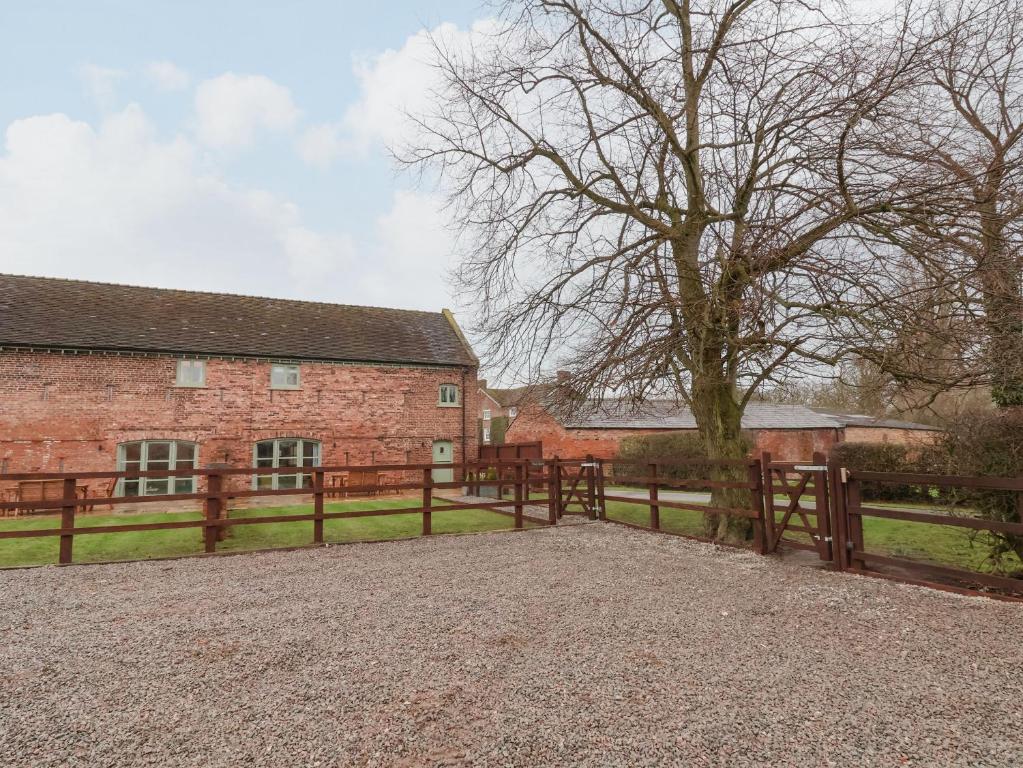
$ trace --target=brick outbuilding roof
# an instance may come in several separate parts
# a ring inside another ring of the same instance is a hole
[[[599,407],[585,404],[566,415],[558,416],[557,408],[552,411],[564,427],[576,429],[697,429],[695,418],[689,409],[672,401],[651,401],[637,408],[625,408],[612,403]],[[886,427],[902,429],[934,430],[930,426],[909,422],[881,419],[865,416],[823,412],[800,405],[751,402],[747,406],[742,417],[742,428],[750,430],[767,429],[835,429],[850,426]]]
[[[140,287],[61,279],[0,275],[0,347],[17,347],[186,354],[348,362],[371,362],[461,366],[475,366],[477,361],[449,312],[416,311]]]

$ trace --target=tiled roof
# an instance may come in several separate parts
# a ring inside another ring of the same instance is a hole
[[[502,407],[508,407],[517,406],[530,391],[530,386],[517,387],[519,388],[504,389],[489,387],[484,388],[483,391]]]
[[[128,351],[354,362],[407,363],[437,365],[476,365],[476,359],[446,313],[393,309],[139,287],[61,279],[0,275],[0,346],[40,347],[91,350]]]
[[[883,428],[932,431],[939,431],[938,427],[915,422],[901,420],[882,417],[877,417],[861,414],[852,414],[834,411],[830,409],[812,408],[815,412],[826,415],[838,421],[844,426],[872,428]]]
[[[696,429],[696,421],[690,409],[670,401],[651,401],[638,408],[624,408],[616,404],[606,404],[602,407],[587,406],[559,419],[566,428],[639,429]],[[764,429],[833,429],[851,425],[850,417],[820,412],[804,406],[755,402],[747,405],[742,418],[742,428],[751,430]],[[894,428],[915,429],[935,429],[924,425],[886,420],[874,420],[859,415],[858,419],[867,419],[872,423],[854,424],[858,426],[876,426],[901,425]]]

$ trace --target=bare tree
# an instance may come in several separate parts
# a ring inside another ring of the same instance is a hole
[[[914,210],[916,190],[904,194],[899,164],[879,163],[879,113],[892,95],[913,81],[924,58],[905,44],[905,21],[882,27],[840,21],[838,7],[790,0],[520,0],[506,3],[499,31],[466,54],[439,46],[444,82],[435,114],[420,117],[421,139],[399,154],[412,166],[440,176],[462,229],[461,285],[478,307],[484,346],[505,366],[524,365],[532,378],[554,359],[573,370],[572,390],[582,396],[638,403],[653,394],[673,396],[692,409],[709,457],[736,458],[746,453],[739,422],[746,403],[765,381],[841,359],[850,342],[835,329],[888,302],[901,285],[899,272],[849,238],[858,221]],[[749,528],[725,518],[709,522],[718,537],[744,536]],[[716,503],[729,506],[731,492],[716,491]]]
[[[973,322],[943,323],[918,313],[913,320],[932,345],[944,344],[955,364],[929,365],[926,371],[891,367],[908,381],[926,380],[935,386],[963,384],[989,386],[995,404],[1002,407],[1023,405],[1023,4],[1020,0],[940,1],[931,6],[916,34],[931,41],[926,76],[894,100],[898,115],[888,123],[888,141],[878,150],[896,163],[909,163],[914,169],[901,180],[907,195],[922,191],[927,200],[908,215],[882,217],[879,240],[895,244],[915,260],[917,268],[931,286],[943,286],[945,318],[955,315],[972,318]]]

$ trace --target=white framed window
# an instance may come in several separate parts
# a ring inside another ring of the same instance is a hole
[[[491,420],[491,410],[489,409],[483,409],[482,414],[482,416],[483,420],[487,421]]]
[[[204,387],[206,382],[206,361],[202,360],[183,359],[177,361],[176,378],[176,386],[183,387]]]
[[[299,365],[272,364],[271,369],[271,376],[270,385],[272,389],[299,389],[301,381]]]
[[[439,390],[439,405],[451,407],[459,405],[459,387],[453,384],[441,384]]]
[[[197,444],[189,441],[161,440],[145,440],[119,444],[117,454],[117,470],[124,471],[189,470],[197,467],[198,457]],[[119,479],[117,494],[124,496],[144,496],[195,493],[195,475],[160,478]]]
[[[320,441],[298,438],[278,438],[257,442],[254,447],[254,462],[256,467],[273,468],[299,468],[320,466]],[[274,489],[308,488],[312,486],[311,474],[298,472],[256,475],[253,478],[253,489]]]
[[[508,417],[511,418],[515,418],[517,415],[517,407],[509,407],[508,410]]]
[[[490,428],[485,427],[482,431],[482,438],[484,443],[489,443],[491,439],[491,432]]]

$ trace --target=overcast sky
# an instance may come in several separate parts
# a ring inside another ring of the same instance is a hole
[[[0,272],[426,309],[453,305],[443,274],[450,264],[451,238],[440,222],[435,198],[395,171],[384,148],[402,128],[399,111],[421,97],[429,82],[424,28],[462,36],[486,15],[475,1],[444,0],[428,3],[397,0],[382,6],[365,2],[230,0],[12,0],[0,4],[0,259]]]

